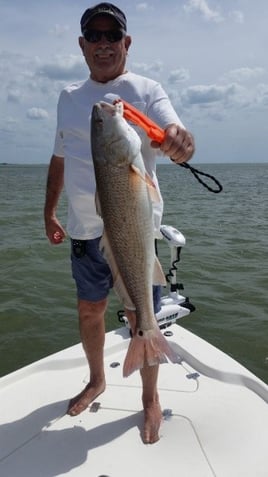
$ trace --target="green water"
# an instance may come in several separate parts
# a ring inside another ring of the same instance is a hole
[[[218,178],[225,188],[221,194],[212,194],[202,187],[187,170],[174,165],[158,165],[158,174],[165,203],[164,223],[176,226],[186,237],[186,246],[182,252],[179,268],[179,281],[184,283],[184,294],[189,295],[198,310],[180,321],[181,325],[196,333],[232,356],[268,383],[268,301],[267,297],[268,279],[268,255],[267,251],[268,233],[268,164],[223,164],[198,166]],[[44,356],[78,342],[79,338],[77,322],[75,288],[70,272],[68,239],[62,246],[52,247],[45,237],[42,214],[47,170],[47,166],[0,166],[0,218],[1,240],[0,244],[1,260],[0,291],[0,376],[5,374]],[[119,326],[115,312],[122,307],[112,293],[106,321],[108,330]],[[160,257],[165,268],[169,262],[169,250],[160,242],[159,247]],[[66,201],[63,196],[60,205],[59,216],[65,224],[66,212]]]

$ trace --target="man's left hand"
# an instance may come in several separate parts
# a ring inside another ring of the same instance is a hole
[[[170,157],[172,161],[179,164],[190,160],[194,153],[195,149],[194,139],[191,133],[186,130],[175,124],[172,124],[165,129],[165,136],[164,140],[161,145],[154,141],[151,143],[152,147],[157,148],[157,147],[166,155]]]

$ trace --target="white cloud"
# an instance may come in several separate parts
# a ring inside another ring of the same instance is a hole
[[[266,113],[268,106],[268,84],[261,84],[254,88],[248,87],[244,85],[236,83],[232,83],[225,85],[220,84],[206,85],[198,85],[189,87],[184,89],[179,97],[174,96],[173,100],[175,103],[178,111],[183,111],[189,121],[193,122],[198,121],[202,123],[208,119],[215,121],[229,121],[240,116],[244,118],[257,114],[258,118],[261,113]],[[233,123],[235,129],[237,124]]]
[[[42,95],[46,95],[46,101],[53,100],[58,96],[62,83],[54,79],[49,78],[49,75],[41,74],[42,66],[48,64],[41,62],[40,58],[28,56],[22,54],[2,52],[0,55],[0,64],[3,66],[0,69],[0,83],[1,81],[0,97],[2,104],[1,108],[3,113],[4,104],[9,103],[10,105],[20,104],[29,107],[34,101],[39,102]],[[63,73],[58,76],[64,76]]]
[[[34,108],[30,108],[27,112],[27,117],[32,120],[40,120],[47,119],[48,117],[48,112],[45,110],[41,108],[33,107]]]
[[[184,68],[180,68],[170,72],[170,74],[168,78],[168,81],[170,84],[174,84],[187,81],[190,77],[190,74],[188,70]]]
[[[233,84],[225,86],[211,85],[201,85],[189,87],[182,92],[182,100],[184,104],[191,104],[189,105],[200,104],[213,103],[225,100],[231,96],[229,95],[234,95],[236,91],[236,86]]]
[[[254,68],[246,67],[241,67],[243,68],[238,68],[230,71],[229,73],[224,76],[228,80],[239,82],[244,82],[253,79],[255,79],[263,75],[264,75],[265,71],[264,68],[260,67],[252,67]]]
[[[199,12],[206,21],[214,22],[219,23],[217,22],[222,22],[224,19],[220,12],[218,10],[210,8],[207,1],[205,0],[188,0],[186,4],[184,6],[184,10],[189,13],[194,12]]]
[[[81,55],[71,55],[54,56],[50,61],[42,62],[41,61],[37,70],[37,75],[44,76],[52,80],[67,80],[65,81],[84,79],[86,70],[85,64],[84,60]]]
[[[163,62],[159,60],[157,60],[152,63],[140,63],[136,62],[132,63],[131,68],[132,66],[133,71],[136,71],[140,73],[141,74],[148,74],[146,75],[153,74],[157,74],[163,71]]]

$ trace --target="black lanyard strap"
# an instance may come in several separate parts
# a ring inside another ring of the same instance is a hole
[[[223,189],[222,185],[221,184],[214,176],[207,173],[205,173],[191,166],[187,163],[181,163],[180,166],[189,169],[201,185],[202,185],[206,188],[211,192],[216,193],[220,193]],[[219,188],[215,189],[211,187],[198,176],[204,176],[212,180],[218,187]]]

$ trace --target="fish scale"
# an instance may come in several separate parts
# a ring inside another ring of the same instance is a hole
[[[101,214],[105,221],[105,232],[109,237],[109,241],[113,251],[117,258],[117,262],[120,273],[125,283],[128,283],[128,290],[131,300],[136,306],[137,315],[139,324],[140,313],[146,306],[146,315],[153,314],[152,301],[152,288],[150,284],[152,281],[152,257],[154,253],[153,247],[149,250],[153,234],[152,213],[145,184],[139,179],[137,182],[137,173],[129,171],[128,165],[118,173],[109,163],[106,163],[105,170],[105,174],[103,167],[96,175],[102,179],[97,181],[97,186],[99,190],[106,191],[99,196],[101,203]],[[122,207],[122,201],[126,196],[128,199],[126,207]],[[143,203],[143,197],[148,205],[145,210]],[[134,272],[139,264],[139,274]],[[142,281],[140,274],[144,277]],[[137,216],[138,221],[134,220]]]

